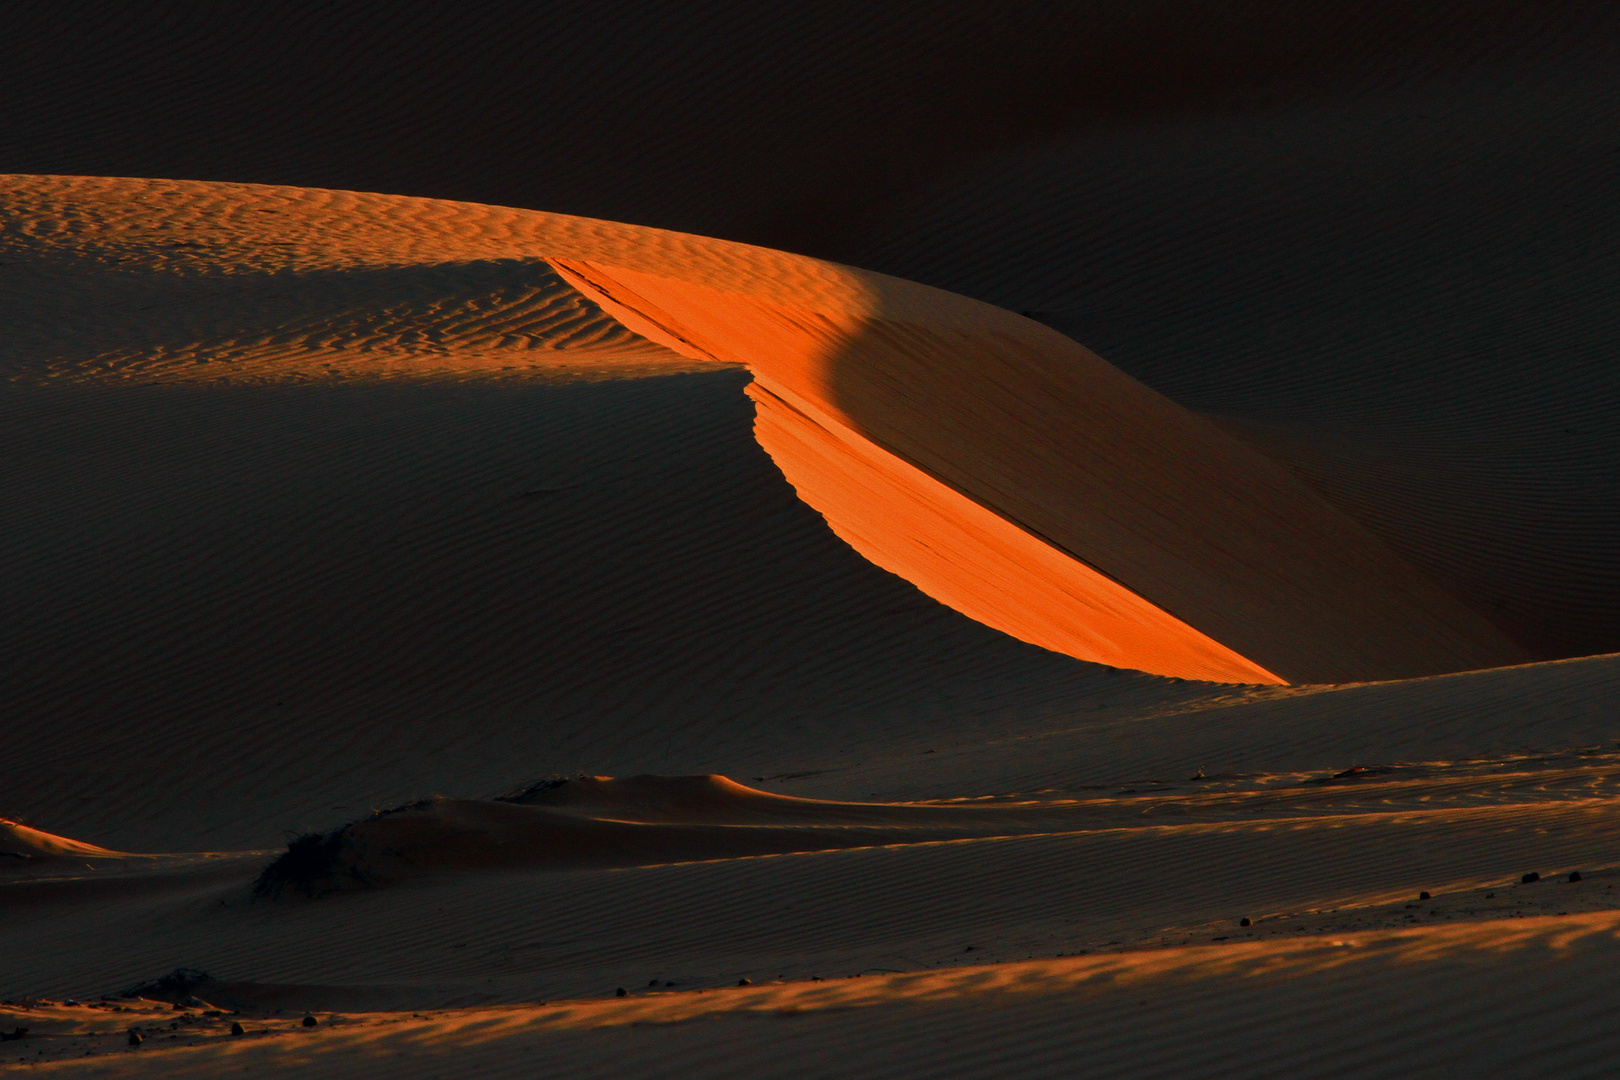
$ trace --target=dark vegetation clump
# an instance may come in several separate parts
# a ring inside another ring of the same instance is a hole
[[[265,868],[254,881],[252,892],[256,898],[277,899],[289,888],[311,899],[330,891],[339,869],[339,856],[345,845],[346,826],[329,834],[310,833],[290,841],[287,850]]]
[[[355,825],[377,820],[394,814],[428,808],[440,800],[441,795],[375,811],[367,817],[325,834],[309,833],[289,841],[288,849],[262,871],[251,888],[255,898],[277,899],[290,889],[310,898],[323,896],[339,887],[341,878],[366,886],[375,882],[351,865],[343,867],[340,856],[349,843],[349,830]]]
[[[193,968],[179,967],[166,975],[137,984],[121,992],[119,996],[125,998],[146,998],[154,1000],[178,1000],[193,996],[195,989],[217,982],[207,972]]]

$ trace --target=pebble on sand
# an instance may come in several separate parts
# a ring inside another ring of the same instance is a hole
[[[231,1026],[230,1033],[233,1036],[240,1036],[245,1034],[245,1030],[240,1022],[233,1022]]]
[[[1418,898],[1420,900],[1426,900],[1431,899],[1431,893],[1428,891],[1420,891]]]
[[[304,1027],[309,1028],[317,1026],[318,1020],[312,1015],[306,1014],[301,1022]]]
[[[1540,876],[1538,872],[1530,872],[1523,875],[1521,879],[1521,883],[1526,884],[1538,882],[1540,880]]]
[[[737,984],[739,987],[751,985],[751,980],[744,978],[739,979]]]
[[[1249,917],[1240,918],[1239,925],[1241,927],[1248,927],[1252,926],[1252,921]]]
[[[1573,871],[1569,873],[1567,880],[1571,883],[1582,881],[1582,874],[1578,871]]]

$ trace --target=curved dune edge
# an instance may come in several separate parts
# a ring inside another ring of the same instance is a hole
[[[1528,661],[1500,631],[1409,566],[1362,526],[1325,502],[1283,466],[1121,373],[1066,337],[1006,311],[921,285],[762,248],[608,222],[435,200],[235,184],[17,175],[7,179],[6,247],[74,280],[236,281],[274,291],[304,273],[353,275],[409,267],[471,267],[494,260],[517,269],[503,284],[524,311],[548,309],[548,292],[522,268],[549,266],[628,328],[687,357],[747,364],[756,377],[760,438],[801,496],[867,557],[938,599],[1011,636],[1088,661],[1187,678],[1238,683],[1337,682],[1400,678]],[[389,357],[389,375],[442,305],[431,299],[404,331],[390,325],[378,344],[328,352],[323,330],[245,352],[262,376],[297,358],[299,378],[338,378],[366,368],[365,357]],[[166,379],[214,378],[206,340],[179,351],[162,345],[141,373]],[[494,330],[443,335],[436,347],[487,371]]]
[[[11,864],[25,864],[40,860],[59,858],[87,858],[120,859],[128,857],[127,853],[115,851],[42,831],[8,820],[0,819],[0,870]]]

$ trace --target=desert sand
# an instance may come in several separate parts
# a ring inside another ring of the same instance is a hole
[[[15,103],[0,143],[0,546],[7,577],[0,632],[0,1071],[111,1077],[895,1076],[1607,1077],[1618,1048],[1607,1015],[1620,949],[1620,565],[1615,546],[1613,110],[1620,18],[1596,3],[1204,5],[834,5],[815,12],[570,3],[472,16],[433,3],[265,13],[106,3],[71,21],[33,8],[1,13]]]

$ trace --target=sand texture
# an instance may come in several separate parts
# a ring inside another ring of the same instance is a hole
[[[1613,1076],[1620,933],[1620,429],[1616,422],[1620,8],[1593,0],[1220,1],[651,5],[635,0],[460,7],[418,0],[287,6],[106,2],[0,9],[0,758],[0,1073],[95,1077],[523,1078],[538,1076],[1435,1080]]]

